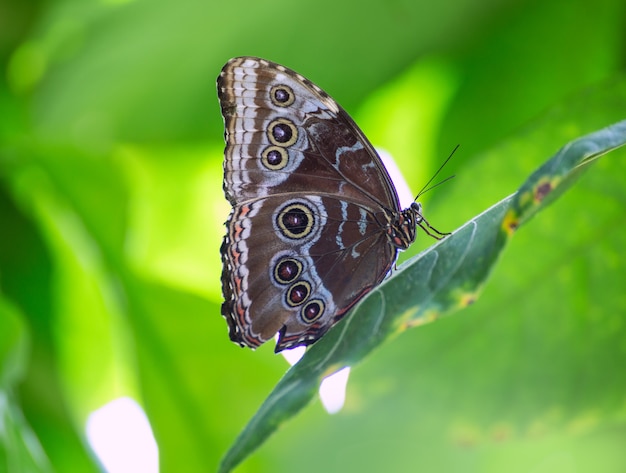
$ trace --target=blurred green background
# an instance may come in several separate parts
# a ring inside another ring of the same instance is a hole
[[[515,190],[528,174],[568,141],[626,117],[626,4],[621,0],[580,1],[552,0],[301,2],[166,0],[42,1],[0,0],[0,358],[0,471],[90,472],[99,468],[84,439],[88,413],[119,396],[133,396],[146,410],[159,446],[161,471],[210,472],[288,366],[269,344],[254,352],[233,346],[220,313],[220,244],[229,207],[222,194],[223,129],[214,82],[224,62],[236,55],[258,55],[291,67],[324,88],[351,113],[375,145],[391,151],[414,191],[420,188],[457,143],[461,146],[445,173],[457,178],[425,196],[426,215],[437,228],[449,231]],[[516,235],[478,302],[461,314],[402,334],[352,372],[345,410],[331,417],[316,402],[278,432],[237,470],[243,472],[322,471],[626,472],[626,264],[623,257],[626,240],[626,153],[619,151],[599,160],[570,192]],[[409,255],[432,243],[422,236]]]

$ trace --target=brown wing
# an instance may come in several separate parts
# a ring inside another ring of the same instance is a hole
[[[365,207],[329,196],[290,194],[257,199],[235,206],[228,223],[229,230],[222,246],[224,267],[222,278],[225,300],[223,311],[229,324],[231,340],[255,348],[280,331],[281,335],[276,351],[299,345],[307,345],[317,340],[356,302],[383,279],[396,259],[396,248],[388,244],[387,239],[374,215]],[[294,208],[303,212],[306,223],[294,224],[290,218]]]
[[[369,202],[371,206],[399,211],[399,204],[397,195],[386,170],[371,144],[347,113],[322,90],[300,75],[280,65],[258,58],[243,57],[233,59],[226,64],[218,78],[218,93],[225,122],[226,135],[224,192],[231,204],[283,192],[305,192],[310,190],[314,178],[316,191]],[[278,133],[290,134],[293,141],[280,143]],[[282,103],[277,97],[287,97]]]
[[[329,96],[303,77],[284,67],[258,58],[242,57],[228,61],[218,79],[218,93],[225,122],[224,192],[234,208],[227,223],[228,231],[222,246],[224,303],[221,310],[228,322],[232,341],[255,348],[278,332],[282,335],[275,350],[313,343],[367,292],[384,278],[395,260],[397,250],[388,243],[382,227],[386,214],[399,211],[398,197],[388,175],[374,149],[348,115]]]

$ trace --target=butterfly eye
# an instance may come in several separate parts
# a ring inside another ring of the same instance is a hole
[[[415,216],[416,224],[417,224],[423,220],[422,213],[422,207],[421,203],[417,202],[413,202],[410,207],[410,208],[413,212],[414,218]]]

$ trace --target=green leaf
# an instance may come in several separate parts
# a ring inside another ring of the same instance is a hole
[[[27,333],[24,327],[21,314],[0,292],[0,388],[10,389],[22,378],[26,363],[27,344]]]
[[[48,248],[43,244],[40,232],[4,188],[0,186],[0,222],[7,223],[0,234],[0,268],[2,297],[7,300],[0,300],[0,349],[4,401],[1,424],[6,428],[3,439],[6,450],[6,463],[12,466],[6,471],[49,471],[51,465],[59,469],[73,468],[83,472],[96,471],[96,467],[87,453],[66,408],[64,394],[56,375],[58,351],[53,350],[52,334],[56,321],[50,309],[53,304],[51,294],[51,263]],[[30,188],[27,194],[31,199],[35,193]]]
[[[317,388],[322,379],[344,367],[356,365],[375,348],[408,328],[428,322],[474,303],[502,250],[516,230],[570,187],[583,169],[603,155],[626,144],[626,120],[571,142],[530,176],[515,194],[502,200],[459,228],[450,236],[420,254],[400,267],[396,273],[367,297],[322,339],[308,350],[300,362],[287,372],[240,435],[222,461],[220,472],[230,471],[268,438],[280,425],[293,416],[313,399]]]
[[[13,392],[24,374],[28,349],[27,334],[24,326],[22,313],[0,294],[0,471],[8,471],[48,472],[52,471],[51,466],[41,446],[24,416]]]
[[[47,473],[53,471],[52,467],[32,429],[25,418],[14,395],[0,388],[0,471],[13,472]]]

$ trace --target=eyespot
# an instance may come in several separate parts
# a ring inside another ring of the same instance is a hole
[[[300,316],[304,323],[311,324],[319,319],[323,315],[325,308],[324,302],[318,299],[310,300],[300,311]]]
[[[281,107],[287,107],[293,104],[295,97],[293,90],[289,87],[283,84],[272,87],[269,94],[271,102],[275,105]]]
[[[289,157],[288,152],[283,148],[276,146],[268,146],[262,153],[261,161],[264,166],[265,167],[270,170],[278,170],[282,169],[287,166]]]
[[[274,280],[280,284],[288,284],[297,279],[302,272],[303,264],[295,258],[285,257],[280,260],[274,267]]]
[[[295,307],[304,303],[310,294],[311,290],[310,284],[306,281],[299,281],[290,286],[286,295],[286,301],[289,306]]]
[[[267,132],[269,141],[274,145],[281,147],[288,147],[296,143],[298,136],[298,132],[296,127],[290,120],[283,118],[278,118],[269,124]]]
[[[302,239],[311,233],[315,224],[315,219],[312,211],[308,206],[300,202],[287,205],[280,210],[277,215],[276,220],[277,225],[283,235],[291,239]]]

